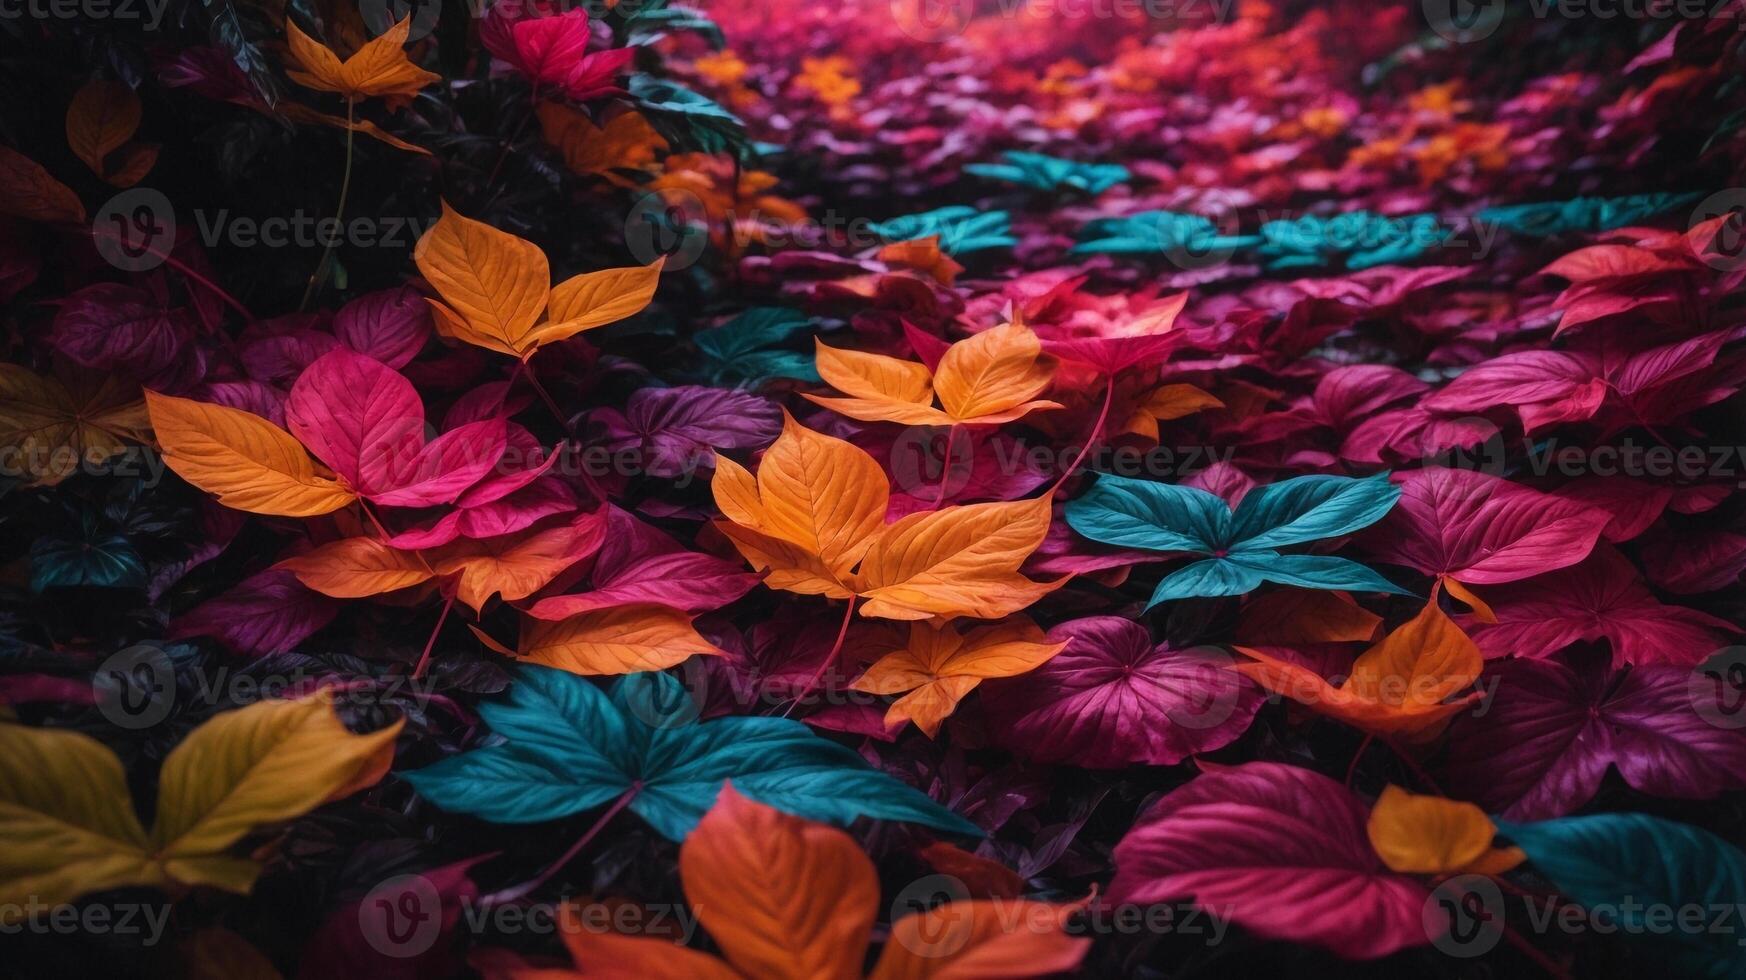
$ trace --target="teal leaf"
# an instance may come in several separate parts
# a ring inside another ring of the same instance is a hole
[[[1214,552],[1229,536],[1230,510],[1221,498],[1198,488],[1099,474],[1091,490],[1067,504],[1064,515],[1070,527],[1088,539],[1111,545],[1162,551]]]
[[[1004,164],[970,164],[963,168],[966,173],[1046,191],[1072,189],[1095,195],[1132,178],[1127,167],[1117,164],[1082,163],[1032,152],[1008,150],[1002,153]]]
[[[1643,814],[1601,814],[1522,824],[1497,822],[1498,831],[1527,853],[1530,862],[1566,896],[1592,911],[1603,907],[1618,920],[1619,932],[1660,958],[1671,975],[1721,979],[1746,976],[1746,951],[1733,931],[1679,928],[1677,911],[1694,905],[1706,911],[1705,927],[1716,908],[1736,909],[1746,902],[1746,855],[1722,838],[1698,828]],[[1676,914],[1671,929],[1661,910],[1672,909]]]
[[[696,376],[705,383],[718,386],[731,385],[750,388],[757,387],[776,377],[819,383],[813,353],[768,348],[785,342],[792,336],[810,327],[812,321],[799,311],[780,307],[760,307],[747,310],[727,323],[695,334],[692,341],[704,358]]]
[[[1264,580],[1279,584],[1304,588],[1411,595],[1412,593],[1393,584],[1373,570],[1357,562],[1335,556],[1311,555],[1282,555],[1269,551],[1244,551],[1233,551],[1226,559],[1252,570]]]
[[[633,74],[629,81],[629,92],[654,129],[672,144],[675,150],[696,150],[709,153],[732,153],[738,156],[749,149],[744,123],[731,112],[710,99],[677,83],[641,74]]]
[[[64,534],[46,535],[35,540],[30,547],[30,587],[33,594],[55,587],[144,588],[147,580],[146,566],[129,539],[92,514],[86,513],[79,516],[77,525]]]
[[[1147,605],[1147,610],[1164,601],[1201,597],[1219,597],[1245,594],[1260,586],[1266,578],[1255,567],[1225,558],[1213,558],[1192,563],[1166,576],[1157,586]],[[1251,557],[1260,558],[1260,552]]]
[[[805,723],[777,717],[729,717],[700,722],[690,696],[675,678],[655,671],[621,676],[606,693],[584,677],[558,670],[524,664],[506,702],[483,705],[481,716],[506,743],[470,751],[403,775],[419,793],[439,807],[500,823],[535,823],[569,816],[601,805],[636,787],[628,807],[669,840],[683,840],[712,803],[727,779],[748,798],[805,818],[843,824],[860,817],[908,821],[954,833],[980,835],[982,831],[920,792],[875,769],[851,749],[815,735]]]
[[[1018,241],[1010,233],[1008,212],[999,210],[984,212],[963,205],[954,205],[916,214],[908,215],[869,225],[871,232],[888,242],[899,242],[938,235],[940,248],[952,256],[993,248],[1014,246]]]
[[[1258,488],[1245,495],[1234,514],[1231,532],[1232,549],[1271,549],[1344,535],[1373,524],[1387,514],[1401,495],[1401,489],[1389,482],[1387,471],[1362,479],[1325,475],[1303,476]]]

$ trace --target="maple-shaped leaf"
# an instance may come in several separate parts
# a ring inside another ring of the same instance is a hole
[[[411,382],[374,358],[341,347],[321,356],[300,373],[285,404],[288,429],[319,459],[330,467],[358,494],[374,502],[394,506],[425,507],[456,502],[461,494],[492,471],[504,454],[509,430],[501,416],[464,424],[427,442],[424,406]]]
[[[1036,583],[1019,574],[1018,568],[1040,544],[1050,525],[1049,498],[956,506],[910,515],[888,525],[883,522],[889,496],[884,473],[870,455],[848,443],[807,429],[785,414],[783,433],[765,453],[756,476],[726,458],[719,459],[711,490],[726,520],[716,524],[754,566],[769,570],[766,585],[798,593],[862,599],[861,615],[907,620],[963,615],[996,620],[1023,608],[1067,581]]]
[[[1347,787],[1317,772],[1280,763],[1253,762],[1204,773],[1161,798],[1140,817],[1115,848],[1116,875],[1109,888],[1108,901],[1141,905],[1184,900],[1267,939],[1313,944],[1350,959],[1374,959],[1427,943],[1447,930],[1447,915],[1418,880],[1391,871],[1368,841],[1366,809]]]
[[[851,685],[852,689],[880,695],[903,694],[888,710],[884,722],[891,729],[912,720],[932,739],[959,702],[984,679],[1018,675],[1044,664],[1067,644],[1063,641],[1051,642],[1031,620],[1018,615],[1003,622],[962,632],[952,624],[935,625],[919,620],[904,628],[883,628],[850,649],[853,653],[877,660]]]
[[[1066,522],[1081,535],[1103,544],[1165,552],[1185,552],[1207,557],[1169,574],[1158,584],[1147,606],[1186,597],[1240,595],[1268,581],[1297,587],[1409,594],[1362,565],[1336,556],[1279,554],[1277,548],[1344,535],[1373,524],[1392,508],[1400,494],[1383,473],[1363,479],[1323,475],[1304,476],[1255,489],[1244,496],[1234,511],[1222,498],[1198,488],[1100,474],[1090,491],[1066,505]]]
[[[1367,825],[1367,836],[1380,858],[1395,872],[1432,875],[1481,874],[1497,876],[1521,863],[1526,857],[1519,849],[1492,847],[1496,830],[1486,812],[1473,804],[1432,796],[1413,794],[1389,784],[1374,803]]]
[[[226,507],[262,514],[309,518],[335,511],[357,499],[356,494],[317,463],[291,433],[250,412],[147,391],[145,399],[153,430],[168,466],[193,485],[215,495]]]
[[[881,892],[873,864],[847,833],[791,816],[741,795],[742,780],[723,786],[713,805],[680,848],[679,869],[687,901],[721,953],[722,960],[663,939],[591,929],[569,907],[559,929],[575,963],[574,978],[682,976],[710,980],[781,978],[788,980],[856,980],[861,977]],[[1066,926],[1077,906],[1018,899],[992,901],[959,899],[897,919],[869,979],[902,980],[932,976],[1023,978],[1072,971],[1089,951],[1090,939],[1069,935]]]
[[[1235,648],[1256,662],[1237,664],[1235,668],[1275,693],[1303,703],[1312,710],[1372,734],[1416,743],[1430,740],[1444,730],[1450,718],[1479,700],[1479,692],[1457,696],[1474,685],[1484,666],[1479,649],[1439,607],[1435,593],[1417,616],[1393,631],[1357,659],[1345,680],[1336,687],[1314,670],[1247,646]]]
[[[1512,820],[1544,819],[1575,812],[1595,797],[1609,771],[1615,768],[1628,786],[1652,796],[1701,800],[1746,787],[1746,733],[1714,723],[1737,710],[1738,691],[1716,672],[1663,664],[1611,669],[1605,656],[1571,654],[1540,660],[1511,659],[1489,662],[1482,685],[1496,687],[1482,717],[1459,717],[1451,727],[1448,788]]]
[[[133,885],[162,887],[206,885],[246,895],[262,868],[254,857],[232,853],[235,844],[257,828],[291,820],[318,806],[375,784],[387,772],[402,721],[362,736],[349,731],[334,709],[332,695],[322,692],[298,700],[261,702],[216,715],[191,733],[166,756],[157,783],[156,816],[150,832],[139,822],[120,760],[99,741],[75,732],[0,723],[0,828],[9,844],[0,860],[0,901],[64,904],[88,893]]]
[[[114,186],[124,188],[137,184],[156,163],[158,147],[139,144],[128,145],[141,123],[141,104],[138,95],[125,84],[94,77],[78,90],[69,106],[66,118],[66,133],[70,148],[97,176]],[[110,165],[110,157],[119,151],[120,155]]]
[[[1492,614],[1465,622],[1486,657],[1548,657],[1573,644],[1606,639],[1611,646],[1615,665],[1663,663],[1691,668],[1725,645],[1724,635],[1741,632],[1734,624],[1693,608],[1664,604],[1656,598],[1628,559],[1604,543],[1579,564],[1500,587],[1477,590]]]
[[[1503,478],[1465,469],[1429,467],[1396,476],[1400,486],[1400,504],[1364,539],[1370,551],[1382,560],[1467,584],[1493,584],[1509,582],[1575,564],[1590,553],[1610,519],[1606,513],[1563,498],[1545,494]]]
[[[1060,403],[1035,398],[1052,382],[1053,368],[1041,359],[1041,345],[1034,333],[1022,324],[1009,323],[981,332],[949,346],[933,371],[927,365],[882,355],[835,349],[817,340],[817,370],[824,381],[850,397],[840,398],[806,395],[810,401],[847,416],[865,421],[889,421],[907,425],[1001,424],[1038,410],[1060,408]]]
[[[440,81],[441,76],[417,67],[407,57],[403,48],[410,34],[411,17],[407,15],[376,38],[367,42],[343,62],[330,50],[305,34],[290,17],[286,19],[287,43],[291,57],[302,69],[287,69],[286,75],[297,83],[315,90],[336,93],[352,103],[374,96],[383,97],[392,105],[405,103],[429,84]]]
[[[78,371],[70,373],[67,380],[40,376],[18,365],[0,363],[0,450],[9,456],[8,466],[34,484],[53,486],[86,466],[94,466],[126,450],[125,441],[145,442],[151,424],[137,386],[113,375]]]
[[[1192,755],[1217,749],[1242,735],[1264,701],[1259,687],[1229,669],[1234,658],[1215,648],[1178,649],[1154,641],[1144,626],[1117,616],[1093,616],[1061,623],[1048,630],[1047,639],[1066,646],[1034,671],[1011,679],[991,681],[982,688],[982,705],[991,732],[1025,759],[1103,769],[1135,765],[1174,765]]]
[[[467,343],[527,359],[542,345],[560,342],[581,333],[639,313],[653,297],[665,258],[646,266],[603,270],[581,274],[552,287],[547,259],[537,245],[456,213],[444,200],[440,220],[420,237],[413,256],[419,269],[442,299],[431,303],[438,332]]]
[[[695,706],[677,679],[659,672],[633,673],[617,678],[607,693],[575,673],[530,665],[519,668],[507,701],[482,703],[479,714],[504,743],[475,749],[403,775],[423,796],[445,810],[467,813],[498,823],[533,823],[558,819],[599,806],[629,792],[628,807],[670,840],[684,840],[705,813],[728,778],[749,797],[795,815],[843,824],[859,816],[915,822],[950,832],[980,835],[975,827],[917,791],[872,768],[855,751],[819,737],[800,721],[774,717],[733,717],[697,722]]]

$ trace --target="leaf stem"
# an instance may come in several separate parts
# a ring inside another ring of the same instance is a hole
[[[840,628],[833,645],[818,668],[808,681],[806,685],[785,710],[782,717],[786,718],[817,688],[822,677],[835,661],[843,646],[858,596],[850,595]]]
[[[456,600],[458,589],[449,594],[443,606],[438,619],[426,643],[420,658],[415,667],[411,677],[415,680],[421,678],[424,674],[430,659],[437,639]]]
[[[1090,434],[1080,452],[1049,491],[1050,495],[1056,493],[1074,473],[1087,456],[1100,437],[1112,405],[1115,376],[1111,374],[1107,382],[1102,407]]]
[[[529,362],[531,358],[531,354],[518,360],[518,372],[527,379],[530,385],[561,427],[568,431],[568,424],[564,415],[550,394],[539,381],[533,371]]]
[[[518,140],[530,120],[536,115],[539,102],[539,87],[536,83],[531,90],[529,110],[523,116],[509,137],[503,144],[486,181],[486,186],[495,186],[497,178],[515,141]]]
[[[948,490],[953,462],[953,451],[956,432],[956,423],[948,427],[941,475],[936,496],[929,510],[936,510],[942,505]]]
[[[638,780],[633,782],[595,822],[561,855],[530,881],[484,896],[480,900],[481,905],[487,907],[518,901],[538,889],[574,858],[592,841],[614,816],[631,803],[643,787],[642,781]]]
[[[209,279],[169,253],[156,248],[149,242],[138,243],[138,247],[180,272],[187,278],[201,285],[221,301],[242,315],[246,321],[252,322],[255,318],[250,310],[228,292]],[[82,230],[94,239],[100,236],[120,241],[119,233],[105,231],[100,232],[97,227]],[[128,243],[131,248],[135,243]]]
[[[320,283],[324,280],[342,223],[353,169],[355,134],[355,100],[347,99],[347,128],[345,162],[341,188],[335,211],[336,228],[325,245],[320,260],[311,276],[298,308],[299,312],[306,310]]]
[[[1344,784],[1348,790],[1352,787],[1358,765],[1363,755],[1373,742],[1375,738],[1374,734],[1367,733],[1355,751],[1345,774]]]

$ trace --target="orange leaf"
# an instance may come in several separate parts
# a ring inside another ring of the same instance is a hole
[[[843,582],[870,545],[873,534],[882,527],[889,494],[885,474],[870,455],[848,443],[807,429],[785,413],[782,435],[765,451],[756,477],[727,458],[719,457],[711,491],[727,521],[718,526],[734,540],[734,525],[798,549],[796,557],[817,559],[808,574],[830,576],[830,581]],[[741,546],[742,554],[761,567],[779,568],[775,560],[788,555],[772,554],[756,541],[743,536],[734,542],[748,541],[753,547]]]
[[[1158,422],[1184,417],[1206,409],[1223,407],[1223,402],[1194,385],[1186,384],[1166,384],[1153,391],[1137,406],[1124,431],[1155,441],[1159,439]]]
[[[857,980],[880,895],[875,870],[853,839],[843,831],[788,815],[740,796],[730,785],[724,785],[716,803],[681,847],[679,864],[687,900],[703,925],[741,975],[776,980]]]
[[[933,406],[932,374],[925,365],[882,355],[832,348],[815,338],[817,369],[823,381],[852,397],[839,398],[805,395],[809,400],[846,416],[865,421],[890,421],[908,425],[950,425],[955,419]]]
[[[518,237],[458,214],[443,200],[440,220],[420,237],[413,255],[418,268],[469,331],[456,336],[470,343],[519,357],[532,352],[524,339],[544,311],[551,286],[547,258],[538,247]]]
[[[1051,383],[1053,369],[1040,361],[1041,348],[1035,334],[1021,324],[1008,323],[949,346],[935,373],[924,365],[880,355],[834,349],[817,341],[817,368],[823,380],[852,397],[835,398],[806,394],[808,400],[844,415],[864,421],[888,421],[909,425],[995,424],[1017,419],[1032,411],[1062,407],[1058,402],[1031,400]],[[932,405],[937,394],[944,411]]]
[[[548,322],[536,327],[527,337],[527,341],[536,346],[559,342],[582,332],[627,318],[641,312],[653,298],[664,263],[664,256],[647,266],[609,269],[577,275],[551,289],[548,307]]]
[[[1433,796],[1413,794],[1389,784],[1376,801],[1367,824],[1367,833],[1375,851],[1392,870],[1405,873],[1439,875],[1469,872],[1499,875],[1526,859],[1520,849],[1493,849],[1495,828],[1488,816],[1476,805]]]
[[[1021,324],[1007,323],[953,344],[942,357],[933,383],[944,410],[958,421],[991,424],[1017,419],[1033,410],[1060,408],[1057,402],[1031,400],[1049,386],[1054,371],[1040,360],[1041,346],[1034,332]]]
[[[688,614],[660,605],[634,604],[584,612],[560,621],[527,619],[520,656],[530,662],[585,675],[615,675],[648,670],[662,670],[676,665],[696,654],[718,654],[722,652],[693,629]]]
[[[658,153],[668,149],[668,144],[649,124],[645,118],[636,112],[623,112],[598,127],[583,113],[571,107],[552,102],[541,102],[537,111],[545,140],[561,151],[567,168],[580,175],[602,175],[615,182],[622,180],[614,170],[652,170]]]
[[[1031,620],[1022,616],[961,634],[954,624],[933,625],[923,621],[911,622],[905,646],[886,653],[851,686],[855,690],[884,695],[910,692],[891,706],[884,719],[889,729],[912,720],[932,739],[960,700],[986,678],[1016,676],[1038,667],[1064,648],[1065,643],[1051,643]]]
[[[875,254],[879,261],[907,266],[926,272],[943,285],[951,286],[964,267],[939,248],[939,235],[932,236],[886,245]]]
[[[281,561],[275,567],[291,571],[305,587],[335,598],[363,598],[420,584],[434,577],[432,572],[419,558],[417,553],[395,549],[370,536],[354,536],[329,542],[301,555]]]
[[[439,576],[457,576],[456,593],[458,599],[477,613],[498,593],[506,600],[523,599],[548,584],[557,575],[600,547],[605,520],[600,513],[589,513],[568,524],[482,539],[462,539],[431,552],[429,562]]]
[[[33,160],[7,147],[0,146],[0,214],[35,222],[83,224],[86,220],[86,212],[77,195]]]
[[[339,509],[357,498],[351,490],[321,469],[293,436],[267,420],[243,410],[146,391],[145,398],[152,425],[169,467],[196,487],[216,495],[225,506],[254,513],[296,517],[313,517]]]
[[[1024,878],[1001,863],[964,850],[944,841],[936,841],[920,849],[919,853],[935,871],[960,880],[973,897],[1011,899],[1023,894],[1026,884]]]
[[[66,135],[71,149],[98,177],[107,179],[106,158],[127,143],[138,129],[143,112],[138,95],[130,88],[118,82],[93,78],[80,88],[70,103],[65,120]]]
[[[1237,641],[1244,645],[1267,646],[1293,646],[1303,644],[1372,641],[1382,620],[1357,604],[1343,593],[1308,589],[1283,589],[1261,594],[1245,604],[1236,632]]]
[[[1480,697],[1476,692],[1450,702],[1444,699],[1472,685],[1484,663],[1476,646],[1437,606],[1436,590],[1420,614],[1385,637],[1357,660],[1348,679],[1336,688],[1313,670],[1271,657],[1261,651],[1239,645],[1236,649],[1257,662],[1237,664],[1235,668],[1275,693],[1297,700],[1315,711],[1371,733],[1388,737],[1399,736],[1412,743],[1427,741],[1441,732],[1450,718]]]
[[[1020,978],[1071,972],[1087,954],[1092,940],[1068,934],[1067,927],[1078,906],[1018,900],[976,900],[951,902],[896,920],[870,980],[918,980],[979,977]]]
[[[429,84],[440,80],[440,76],[413,65],[402,50],[411,31],[409,15],[392,26],[380,36],[366,43],[343,62],[331,51],[303,33],[291,18],[286,19],[287,41],[292,58],[303,70],[287,69],[287,76],[305,87],[338,94],[350,101],[381,95],[392,102],[408,100]]]
[[[1041,543],[1051,523],[1050,498],[977,504],[913,514],[883,528],[869,548],[853,583],[866,601],[861,608],[862,615],[907,620],[939,616],[969,616],[996,620],[1027,606],[1065,582],[1065,577],[1051,583],[1034,583],[1017,572],[1020,566]]]
[[[431,151],[400,139],[387,132],[369,120],[355,118],[349,121],[344,117],[322,113],[299,104],[283,101],[277,108],[286,118],[296,122],[321,124],[365,134],[396,148],[428,156]]]

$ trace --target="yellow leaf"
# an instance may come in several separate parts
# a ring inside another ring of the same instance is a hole
[[[279,562],[275,567],[290,571],[308,588],[335,598],[363,598],[420,584],[434,577],[433,570],[420,559],[417,553],[395,549],[370,536],[353,536],[325,543],[308,552]]]
[[[544,311],[551,285],[547,259],[538,247],[520,238],[456,213],[444,200],[440,220],[421,237],[413,253],[418,269],[468,327],[471,335],[460,339],[520,357],[532,352],[525,337]]]
[[[246,411],[146,391],[146,403],[155,433],[170,468],[196,487],[216,495],[227,507],[262,514],[297,517],[317,516],[337,510],[357,498],[339,481],[318,471],[316,463],[292,435],[267,420]]]
[[[1367,824],[1368,836],[1377,854],[1392,870],[1404,873],[1435,875],[1467,873],[1501,874],[1526,859],[1520,849],[1492,849],[1495,827],[1483,810],[1474,804],[1412,793],[1389,784],[1376,801]]]
[[[1020,566],[1041,543],[1050,525],[1050,498],[1046,496],[1030,500],[977,504],[912,514],[884,528],[868,549],[853,584],[864,599],[861,615],[907,620],[939,616],[968,616],[996,620],[1027,606],[1065,582],[1066,577],[1050,583],[1034,583],[1017,572]]]
[[[288,821],[356,787],[360,773],[382,771],[383,756],[390,755],[403,721],[365,735],[352,734],[337,715],[330,695],[324,692],[298,700],[264,701],[216,716],[192,732],[166,757],[159,782],[156,820],[150,839],[157,856],[170,876],[185,883],[208,884],[234,890],[240,881],[218,876],[200,859],[220,854],[258,827]]]
[[[652,670],[661,670],[679,664],[695,654],[720,654],[719,650],[694,630],[688,615],[665,606],[636,604],[584,612],[560,621],[527,620],[520,657],[530,662],[585,675],[613,675]]]
[[[889,494],[884,472],[868,454],[848,443],[807,429],[785,413],[782,435],[765,452],[756,478],[726,457],[719,457],[711,491],[727,521],[778,541],[785,542],[818,559],[824,571],[841,583],[866,551],[874,533],[882,527]],[[742,548],[750,560],[759,561]]]
[[[288,47],[293,59],[304,70],[288,69],[287,76],[305,87],[338,94],[352,102],[373,96],[384,96],[392,103],[407,101],[430,83],[440,80],[440,76],[417,67],[410,62],[403,49],[410,32],[410,15],[392,26],[380,36],[366,43],[343,62],[332,52],[303,33],[292,19],[286,18]]]
[[[32,900],[57,907],[87,893],[132,884],[151,884],[157,879],[147,852],[147,834],[134,814],[123,768],[114,753],[96,740],[79,733],[0,723],[0,840],[0,924],[15,923],[23,905]]]
[[[124,440],[145,442],[151,425],[137,388],[111,373],[75,374],[71,386],[57,379],[41,377],[18,365],[0,364],[0,464],[9,472],[28,476],[32,484],[55,485],[78,470],[81,463],[94,465],[124,451]]]
[[[548,308],[548,322],[536,327],[526,338],[534,347],[559,342],[584,331],[625,319],[642,311],[654,297],[665,258],[659,258],[648,266],[610,269],[577,275],[552,288]]]

